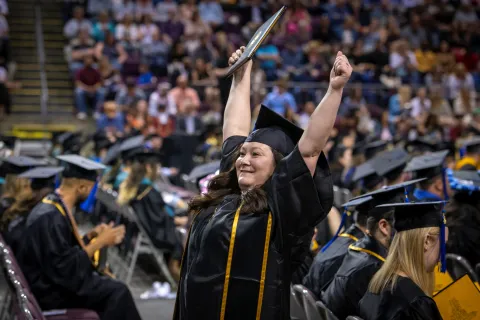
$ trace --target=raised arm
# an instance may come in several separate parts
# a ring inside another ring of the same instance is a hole
[[[248,136],[250,131],[251,123],[250,94],[251,76],[252,62],[251,60],[234,73],[231,87],[224,114],[223,135],[223,141],[230,137],[235,135],[244,136]],[[230,56],[229,63],[230,66],[236,62],[245,50],[245,47],[242,47]]]
[[[317,161],[328,139],[336,118],[338,110],[341,100],[344,87],[348,81],[352,72],[352,68],[349,63],[347,57],[338,51],[330,76],[330,81],[328,91],[311,116],[308,124],[298,144],[299,151],[313,176]]]

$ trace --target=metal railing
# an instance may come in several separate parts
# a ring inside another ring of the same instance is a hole
[[[37,52],[39,68],[41,88],[40,104],[41,108],[41,115],[42,123],[47,123],[48,107],[48,103],[49,97],[48,86],[45,67],[45,52],[42,19],[41,4],[41,0],[38,0],[35,5],[35,24]]]

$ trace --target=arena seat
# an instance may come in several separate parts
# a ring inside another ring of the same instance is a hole
[[[454,280],[458,279],[465,274],[468,274],[473,282],[478,282],[478,277],[474,270],[468,261],[463,257],[459,255],[453,254],[446,254],[447,263],[447,267],[448,271]]]

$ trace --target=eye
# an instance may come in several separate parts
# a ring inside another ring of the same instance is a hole
[[[252,154],[254,157],[259,156],[261,155],[257,152],[253,152]]]
[[[245,156],[245,152],[243,151],[241,151],[239,155],[239,157],[244,157]]]

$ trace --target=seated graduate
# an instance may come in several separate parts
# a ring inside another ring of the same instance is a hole
[[[180,237],[176,234],[175,219],[177,218],[169,214],[170,208],[167,207],[160,192],[156,190],[154,183],[156,180],[159,158],[159,153],[150,151],[141,145],[128,153],[131,163],[130,171],[127,177],[120,185],[117,201],[122,205],[130,205],[135,213],[139,221],[155,246],[161,249],[169,251],[169,269],[175,279],[179,281],[180,273],[180,262],[182,257],[183,249]]]
[[[18,175],[32,168],[43,165],[44,163],[36,159],[25,156],[11,156],[3,159],[0,168],[0,176],[6,180],[3,187],[3,192],[0,199],[0,219],[6,210],[15,202],[15,198],[24,190],[29,187],[30,181],[25,178],[19,178]]]
[[[327,161],[322,151],[332,129],[341,99],[343,88],[349,79],[352,69],[345,56],[339,51],[331,73],[329,90],[312,115],[306,130],[302,130],[268,108],[262,106],[253,131],[249,136],[251,121],[250,94],[251,60],[234,74],[232,85],[224,116],[222,157],[219,174],[212,179],[207,193],[194,198],[190,204],[190,211],[194,216],[182,263],[181,278],[178,291],[174,319],[290,319],[290,286],[292,274],[303,261],[310,243],[301,243],[320,220],[326,216],[333,204],[333,187]],[[244,46],[233,54],[228,63],[234,64],[244,51]]]
[[[390,186],[404,182],[405,182],[405,173],[403,172],[407,164],[409,157],[408,153],[402,148],[400,147],[392,150],[383,152],[375,157],[373,164],[376,171],[379,176],[384,177],[384,183],[386,186]]]
[[[442,271],[445,271],[445,241],[448,237],[448,231],[445,227],[442,209],[445,203],[439,202],[411,203],[390,204],[379,206],[394,209],[394,228],[397,232],[390,246],[388,255],[386,260],[380,269],[374,276],[369,284],[368,291],[360,301],[359,306],[359,316],[366,320],[434,320],[442,318],[432,297],[435,283],[434,270],[440,258],[442,265]]]
[[[411,159],[404,171],[413,173],[412,178],[427,178],[419,183],[418,186],[414,191],[413,196],[413,201],[423,202],[448,200],[451,193],[450,185],[445,180],[445,161],[449,152],[448,150],[444,150],[415,157]]]
[[[363,196],[355,201],[366,201],[362,204],[369,207],[367,223],[367,229],[366,236],[350,246],[342,264],[335,275],[333,280],[320,298],[331,311],[340,319],[344,319],[350,315],[354,315],[358,314],[358,303],[366,292],[370,281],[373,276],[380,268],[385,260],[390,245],[393,238],[393,209],[386,207],[376,208],[376,206],[383,204],[400,202],[404,200],[405,188],[416,183],[416,180],[384,188]]]
[[[461,170],[463,171],[468,170],[475,171],[480,170],[480,137],[474,137],[464,143],[461,149],[461,153],[464,153],[463,157],[456,163],[455,168],[457,170]]]
[[[47,195],[55,190],[55,182],[57,175],[64,169],[61,167],[39,167],[27,171],[19,175],[18,178],[30,180],[30,185],[26,187],[17,195],[13,204],[3,215],[0,222],[0,228],[6,242],[10,246],[14,253],[17,252],[17,248],[21,241],[25,228],[26,218],[33,208],[38,203]]]
[[[368,211],[370,207],[363,197],[348,202],[342,205],[347,210],[356,209],[355,216],[355,223],[351,225],[348,229],[341,233],[340,232],[344,226],[344,223],[341,223],[335,235],[322,249],[315,257],[311,267],[308,273],[303,280],[303,285],[309,289],[316,297],[320,298],[323,290],[329,285],[338,269],[341,265],[346,254],[349,246],[364,237],[367,228],[366,224]],[[342,221],[345,222],[346,217],[342,217]]]
[[[447,169],[447,178],[454,193],[452,198],[446,208],[447,224],[449,228],[449,238],[447,244],[447,252],[459,255],[463,257],[474,267],[480,262],[480,176],[477,171],[452,171]]]
[[[364,146],[364,150],[365,158],[367,161],[373,158],[382,153],[386,150],[388,146],[388,141],[378,140],[377,141],[373,141],[368,143]]]
[[[17,259],[31,287],[32,292],[37,299],[42,309],[83,308],[94,310],[99,314],[101,319],[141,319],[127,285],[98,273],[92,261],[95,252],[105,247],[113,246],[121,242],[125,232],[124,226],[100,225],[87,234],[86,238],[91,238],[94,234],[96,240],[86,244],[79,233],[73,213],[74,208],[87,198],[97,179],[97,171],[103,169],[103,165],[77,155],[67,155],[56,157],[65,164],[62,181],[59,188],[44,198],[29,214],[26,223],[24,236],[17,250]]]

